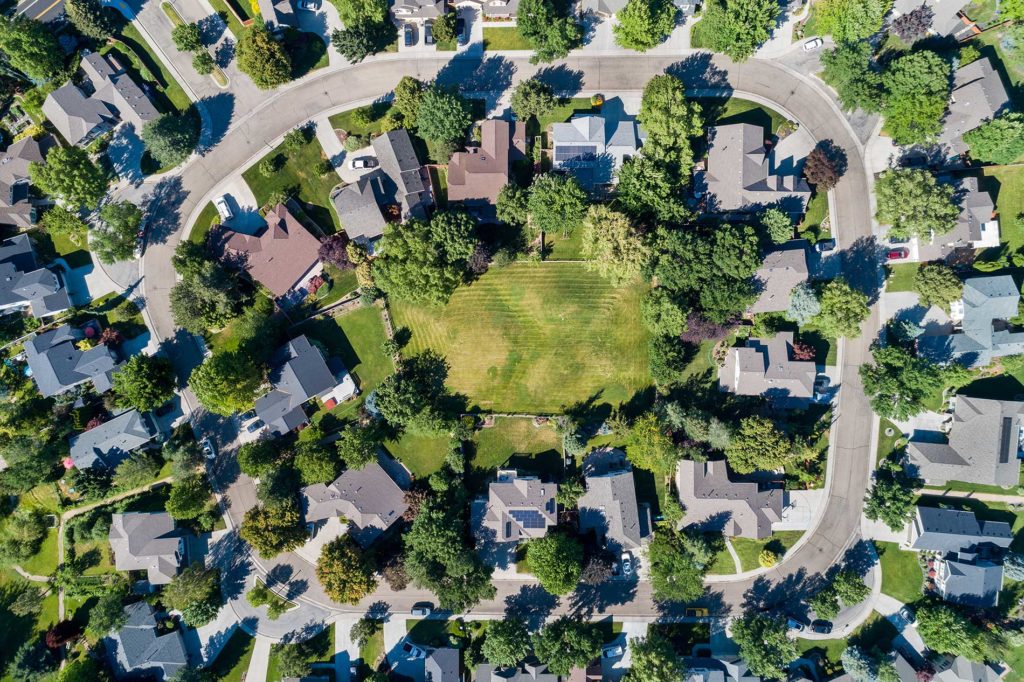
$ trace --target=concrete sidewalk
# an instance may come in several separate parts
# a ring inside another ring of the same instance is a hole
[[[258,636],[255,639],[255,643],[250,663],[245,676],[245,682],[266,682],[267,678],[267,672],[272,643],[269,639]]]

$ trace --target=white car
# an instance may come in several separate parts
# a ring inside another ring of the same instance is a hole
[[[319,4],[316,0],[300,0],[299,5],[300,9],[308,11],[317,11]]]
[[[816,37],[804,43],[803,48],[804,52],[809,52],[815,50],[819,48],[823,45],[823,41],[820,37]]]
[[[216,455],[216,451],[212,443],[208,438],[204,438],[200,443],[201,448],[206,459],[211,460],[215,459]]]
[[[410,612],[411,615],[420,618],[427,618],[432,612],[433,608],[431,604],[425,603],[414,605]]]
[[[214,203],[223,223],[233,218],[233,213],[227,202],[226,194],[216,199]]]
[[[373,157],[353,157],[349,162],[349,168],[353,170],[362,169],[368,169],[376,167],[378,164],[377,159]]]
[[[409,658],[414,660],[425,658],[425,651],[407,640],[403,642],[401,648],[402,652]]]
[[[622,572],[624,576],[628,576],[632,574],[633,567],[632,564],[632,557],[628,552],[624,552],[621,556],[621,560]]]
[[[602,650],[602,656],[605,658],[618,658],[624,656],[624,650],[622,646],[617,644],[605,646]]]

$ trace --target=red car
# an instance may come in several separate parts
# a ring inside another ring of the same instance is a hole
[[[896,261],[903,260],[909,257],[909,250],[906,248],[901,247],[892,249],[887,252],[886,259],[888,261]]]

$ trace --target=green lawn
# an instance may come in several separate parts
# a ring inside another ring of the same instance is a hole
[[[887,265],[886,268],[887,272],[886,289],[887,292],[911,292],[915,290],[915,278],[919,267],[919,263],[901,263],[903,264]]]
[[[3,646],[0,646],[0,671],[2,671],[19,647],[31,637],[40,635],[57,622],[57,594],[54,590],[44,599],[41,612],[35,617],[19,617],[10,612],[8,607],[24,589],[31,587],[38,588],[42,586],[21,579],[12,569],[4,568],[0,570],[0,632],[4,635]],[[0,677],[0,682],[12,682],[13,678],[8,673]]]
[[[448,186],[447,169],[441,166],[429,166],[429,173],[432,186],[438,207],[442,209],[447,207]]]
[[[708,573],[711,575],[731,575],[736,574],[735,563],[727,548],[723,546],[716,556]]]
[[[517,27],[485,27],[483,29],[483,42],[485,51],[512,50],[532,50],[531,46],[519,33]]]
[[[39,228],[34,228],[28,233],[38,251],[41,259],[47,262],[59,257],[63,258],[73,270],[90,265],[92,260],[89,250],[87,238],[84,232],[76,236],[78,244],[74,243],[69,235],[61,234],[50,234]]]
[[[829,238],[831,234],[830,230],[823,224],[829,215],[827,193],[821,192],[816,192],[808,203],[804,216],[798,227],[799,236],[808,240],[812,243]]]
[[[80,314],[82,318],[94,318],[99,320],[104,327],[112,326],[116,328],[127,338],[133,338],[138,335],[146,332],[145,322],[140,312],[127,315],[120,308],[127,300],[123,294],[112,292],[94,300],[81,310]]]
[[[465,646],[470,634],[470,630],[462,619],[447,620],[427,619],[407,619],[406,624],[407,632],[411,641],[421,645],[436,648],[450,646],[455,646],[459,648]]]
[[[548,479],[561,478],[563,468],[561,458],[561,439],[551,426],[534,427],[532,418],[508,418],[498,417],[494,426],[478,430],[474,435],[472,456],[470,461],[469,484],[471,491],[481,490],[493,476],[496,469],[505,466],[534,472]]]
[[[181,86],[138,31],[134,25],[126,24],[117,38],[126,46],[131,54],[126,54],[132,66],[144,80],[157,90],[156,106],[166,112],[171,110],[184,111],[190,107],[192,102]],[[115,48],[120,52],[121,48]]]
[[[996,210],[999,215],[1001,241],[1012,253],[1024,247],[1024,230],[1015,218],[1024,211],[1024,167],[1017,166],[1013,167],[1000,166],[983,168],[984,177],[983,188],[989,189],[995,199]]]
[[[342,271],[332,264],[324,263],[324,274],[331,284],[318,290],[316,304],[319,309],[324,309],[346,297],[358,288],[358,283],[354,268]]]
[[[209,669],[216,682],[241,682],[247,672],[254,647],[254,638],[238,627]]]
[[[451,447],[451,438],[446,435],[421,435],[405,433],[397,440],[386,440],[384,446],[390,454],[401,461],[416,478],[425,478],[439,469]]]
[[[236,17],[232,13],[229,9],[226,0],[210,0],[210,4],[216,12],[224,18],[227,24],[229,29],[234,35],[236,39],[240,39],[244,31],[246,30]],[[240,2],[233,2],[232,4],[244,19],[248,17],[247,7],[243,7],[242,4],[247,4],[248,0],[240,0]]]
[[[75,556],[82,562],[84,575],[101,575],[115,573],[116,570],[108,541],[104,540],[97,541],[89,540],[80,542],[76,541],[74,545]]]
[[[877,613],[872,612],[868,619],[847,638],[823,640],[796,639],[796,643],[803,657],[816,652],[824,659],[823,672],[826,678],[831,677],[841,671],[840,657],[849,645],[854,644],[868,651],[877,646],[882,651],[890,651],[892,641],[899,633],[893,625]]]
[[[539,118],[538,123],[540,132],[546,131],[548,125],[554,123],[565,122],[571,119],[574,115],[583,114],[597,113],[598,109],[593,106],[589,97],[575,97],[561,100],[550,112]],[[490,29],[493,30],[502,30],[500,29]]]
[[[364,645],[360,648],[359,653],[361,664],[360,678],[365,679],[372,670],[372,668],[379,658],[385,653],[384,649],[383,628],[382,624],[378,623],[379,626],[374,633]]]
[[[318,34],[291,29],[287,29],[284,36],[283,44],[291,59],[292,65],[292,79],[298,79],[313,71],[326,67],[329,62],[329,58],[327,46]]]
[[[904,436],[899,428],[887,420],[881,418],[879,426],[878,449],[876,463],[880,461],[891,454],[896,451],[896,443]],[[886,429],[892,429],[892,435],[886,435]]]
[[[48,529],[47,535],[39,550],[34,556],[20,564],[23,569],[31,575],[44,576],[49,576],[56,570],[58,561],[57,550],[57,528]]]
[[[204,244],[207,236],[211,228],[215,223],[219,224],[219,214],[213,202],[209,202],[203,209],[196,220],[189,235],[189,241],[200,244]]]
[[[763,549],[768,548],[783,556],[805,532],[801,531],[779,531],[772,533],[771,537],[761,540],[755,540],[737,537],[730,540],[739,558],[742,570],[747,571],[759,568],[758,556]]]
[[[381,122],[384,116],[391,108],[391,102],[380,102],[338,113],[328,118],[332,128],[343,130],[351,134],[360,135],[378,135],[381,131]],[[363,117],[365,113],[365,121]]]
[[[561,233],[546,233],[544,247],[546,260],[583,260],[582,251],[582,229],[576,229],[566,237]]]
[[[266,203],[272,193],[282,191],[298,199],[307,213],[327,233],[337,232],[340,227],[329,197],[331,189],[338,184],[338,177],[334,172],[321,176],[316,173],[315,167],[326,158],[318,141],[314,138],[296,150],[285,149],[283,144],[265,156],[264,159],[280,155],[286,160],[281,168],[270,176],[265,176],[260,170],[258,162],[243,173],[243,178],[250,188],[260,206]]]
[[[332,662],[333,658],[333,628],[324,628],[321,632],[300,644],[305,654],[305,660],[310,663]],[[280,682],[282,678],[278,668],[279,662],[277,651],[281,644],[273,644],[271,649],[266,677],[267,682]]]
[[[918,555],[914,552],[901,550],[897,543],[880,542],[876,541],[875,546],[879,555],[883,578],[882,587],[882,592],[904,603],[912,603],[917,601],[922,597],[923,577],[922,570],[918,563]]]
[[[467,395],[471,404],[488,411],[558,412],[567,405],[597,396],[598,401],[614,405],[627,401],[649,387],[647,335],[638,319],[639,305],[647,284],[616,288],[578,263],[550,263],[546,264],[516,264],[491,270],[472,285],[460,287],[446,306],[427,306],[396,302],[391,306],[396,324],[412,329],[411,352],[432,348],[446,357],[452,367],[447,382],[454,391]]]
[[[780,126],[786,121],[786,117],[772,109],[748,100],[735,97],[728,99],[718,113],[714,125],[725,125],[739,123],[749,123],[761,126],[774,134],[778,131]],[[706,105],[713,100],[701,100],[702,104]],[[716,106],[721,106],[719,99]]]

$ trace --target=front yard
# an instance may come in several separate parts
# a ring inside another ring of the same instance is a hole
[[[263,206],[274,193],[282,192],[298,199],[309,216],[327,233],[336,232],[341,228],[329,197],[331,189],[338,184],[338,177],[333,170],[323,175],[318,174],[318,167],[326,158],[319,142],[313,137],[308,142],[293,150],[287,149],[283,144],[272,151],[243,173],[243,178],[253,193],[259,206]],[[280,157],[281,166],[268,176],[261,172],[260,167],[264,160]]]
[[[923,576],[916,552],[902,550],[897,543],[875,541],[875,546],[879,556],[882,573],[882,592],[904,603],[913,603],[922,598]]]
[[[485,51],[524,50],[532,50],[531,45],[521,36],[516,27],[491,27],[485,26],[483,29],[483,42]]]
[[[742,571],[748,571],[756,569],[760,566],[758,559],[760,552],[767,548],[783,556],[797,541],[804,533],[804,531],[796,531],[781,531],[773,532],[771,536],[763,540],[754,540],[746,538],[731,538],[730,540],[736,552],[739,557]]]

